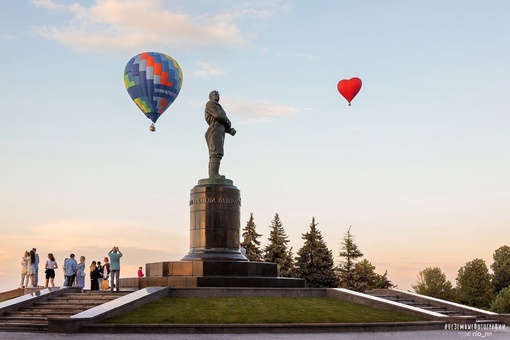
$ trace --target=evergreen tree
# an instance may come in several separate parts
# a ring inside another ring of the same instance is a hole
[[[338,273],[339,281],[339,285],[341,288],[354,289],[354,266],[357,259],[363,256],[357,245],[354,242],[354,236],[350,233],[351,225],[346,234],[342,243],[342,249],[341,247],[340,257],[346,259],[340,261],[340,264],[337,269]]]
[[[269,243],[264,249],[264,261],[276,263],[280,265],[280,276],[285,277],[292,277],[294,272],[294,263],[293,259],[292,248],[289,250],[287,245],[289,242],[288,237],[285,232],[284,228],[278,214],[276,213],[274,218],[270,227],[271,229],[268,239]]]
[[[302,235],[302,239],[305,240],[303,247],[298,250],[296,260],[296,272],[297,276],[305,279],[307,287],[337,287],[337,279],[334,270],[334,261],[332,251],[328,249],[318,228],[313,216],[310,226],[310,231]]]
[[[451,282],[447,280],[446,276],[439,267],[429,267],[419,272],[416,285],[410,285],[416,293],[425,295],[445,300],[454,300],[454,291]]]
[[[493,255],[493,259],[494,261],[490,268],[493,270],[493,283],[494,291],[497,295],[502,289],[510,286],[510,247],[505,245],[497,249]]]
[[[484,260],[480,259],[475,259],[459,269],[456,281],[457,281],[457,301],[460,303],[475,307],[488,309],[489,308],[494,297],[493,292],[493,287],[491,281],[491,276],[486,265]]]
[[[497,313],[506,314],[510,313],[510,287],[505,287],[507,288],[504,288],[500,291],[491,305],[491,311]]]
[[[289,252],[288,250],[288,255],[283,263],[280,268],[280,276],[285,277],[295,277],[295,264],[294,255],[292,251],[294,247],[290,247]]]
[[[387,271],[382,275],[375,272],[375,267],[367,259],[363,259],[365,260],[355,263],[353,271],[353,286],[350,288],[359,292],[365,292],[366,290],[377,289],[385,289],[395,287],[387,277]]]
[[[253,213],[251,213],[248,221],[243,231],[243,241],[240,245],[246,249],[246,257],[251,261],[256,261],[258,262],[262,260],[262,251],[260,248],[260,241],[257,239],[263,235],[256,233],[256,226],[254,222]]]

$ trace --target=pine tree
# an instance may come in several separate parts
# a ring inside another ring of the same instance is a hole
[[[292,277],[294,273],[294,263],[293,259],[292,248],[289,250],[287,245],[289,241],[278,214],[276,213],[274,218],[270,227],[271,229],[268,239],[269,243],[264,249],[264,261],[276,263],[280,265],[280,276],[285,277]]]
[[[291,247],[288,252],[286,257],[282,264],[280,266],[280,276],[285,277],[295,277],[295,264],[294,255],[292,251],[294,247]]]
[[[341,247],[340,257],[346,259],[341,261],[341,262],[337,269],[338,273],[339,281],[339,286],[343,288],[354,289],[355,285],[354,268],[357,259],[363,256],[357,245],[354,242],[354,236],[350,233],[351,225],[346,234],[342,243],[342,249]]]
[[[317,228],[318,223],[315,223],[315,218],[313,217],[310,226],[310,230],[306,233],[302,235],[302,239],[305,240],[303,247],[298,250],[296,260],[296,272],[297,276],[305,279],[307,287],[337,287],[337,278],[334,269],[334,260],[332,251],[328,249],[319,230]]]
[[[243,229],[243,241],[240,245],[246,249],[246,257],[251,261],[256,261],[258,262],[262,260],[262,251],[260,248],[260,241],[257,239],[263,235],[256,233],[256,226],[254,222],[253,213],[251,213],[248,221],[246,225]]]

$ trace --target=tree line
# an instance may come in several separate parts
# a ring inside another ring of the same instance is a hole
[[[478,258],[468,262],[457,271],[456,284],[454,288],[451,282],[447,280],[446,276],[439,267],[429,267],[419,272],[416,284],[411,286],[416,293],[451,301],[483,309],[489,309],[498,313],[510,313],[510,246],[504,245],[494,251],[493,258],[493,262],[490,267],[493,270],[491,274],[488,267],[483,259]]]
[[[354,241],[354,237],[351,233],[349,228],[343,239],[341,250],[339,254],[339,264],[335,266],[333,253],[327,246],[322,236],[314,217],[312,217],[308,232],[301,234],[305,244],[294,255],[293,250],[288,244],[290,242],[278,213],[276,213],[271,223],[267,246],[262,247],[259,239],[263,236],[257,232],[252,212],[246,225],[243,229],[241,246],[246,249],[246,257],[251,261],[261,261],[277,263],[280,267],[280,276],[285,277],[305,278],[307,287],[327,287],[331,288],[340,287],[362,292],[370,289],[395,287],[387,277],[387,271],[382,275],[375,272],[375,267],[366,259],[357,261],[364,256]]]
[[[363,254],[356,244],[350,226],[342,239],[339,255],[339,264],[335,266],[333,253],[327,246],[313,216],[307,232],[302,234],[303,246],[294,254],[284,227],[277,212],[269,227],[270,231],[267,244],[262,248],[260,239],[262,235],[257,233],[252,212],[243,230],[241,246],[246,249],[246,257],[251,261],[276,262],[280,267],[280,276],[301,278],[305,279],[307,287],[339,287],[362,292],[372,289],[397,287],[387,278],[387,270],[383,275],[376,273],[375,268],[368,259],[361,260]],[[478,258],[469,262],[458,270],[455,288],[439,267],[429,267],[419,272],[416,284],[411,286],[416,293],[480,308],[487,309],[500,313],[510,313],[510,247],[505,245],[497,249],[494,254],[490,272],[484,260]]]

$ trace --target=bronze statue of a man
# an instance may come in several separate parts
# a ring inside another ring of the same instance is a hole
[[[221,105],[219,104],[220,96],[218,91],[212,91],[209,95],[209,100],[206,104],[205,109],[205,119],[209,126],[205,134],[205,138],[209,149],[209,178],[225,178],[219,172],[220,163],[224,153],[224,146],[225,132],[233,136],[236,134],[236,130],[231,127],[231,123]]]

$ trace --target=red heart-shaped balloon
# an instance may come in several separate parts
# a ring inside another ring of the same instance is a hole
[[[337,88],[340,94],[348,101],[350,107],[352,99],[358,94],[361,88],[362,84],[362,83],[361,79],[355,77],[348,80],[346,79],[341,80],[337,85]]]

